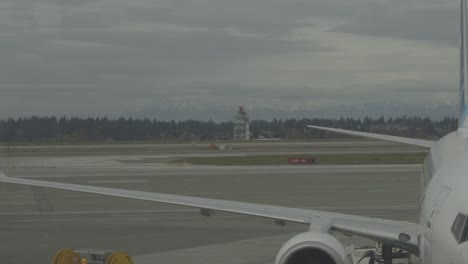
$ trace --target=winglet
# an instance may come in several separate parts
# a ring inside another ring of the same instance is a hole
[[[468,131],[468,88],[466,85],[465,81],[468,80],[468,76],[467,71],[468,71],[467,58],[468,53],[467,48],[467,5],[466,0],[461,0],[460,30],[460,65],[459,104],[459,123],[458,125],[459,131]]]

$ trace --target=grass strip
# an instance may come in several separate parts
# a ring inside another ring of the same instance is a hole
[[[311,155],[307,154],[303,155],[299,154],[295,155],[265,155],[224,157],[189,157],[177,159],[168,162],[172,164],[210,165],[217,165],[221,166],[234,165],[289,165],[289,158],[313,158],[317,160],[317,165],[362,164],[415,164],[422,163],[427,153],[396,153],[394,154],[329,154]]]

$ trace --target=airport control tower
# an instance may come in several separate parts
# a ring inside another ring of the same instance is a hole
[[[244,107],[240,106],[234,118],[233,123],[233,139],[236,140],[249,140],[250,138],[250,121],[248,115],[245,110]]]

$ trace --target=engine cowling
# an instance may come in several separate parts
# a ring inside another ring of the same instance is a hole
[[[302,233],[292,238],[284,244],[278,253],[275,263],[279,264],[352,264],[351,253],[347,251],[341,242],[331,235],[326,233],[322,233],[306,232],[307,233]]]

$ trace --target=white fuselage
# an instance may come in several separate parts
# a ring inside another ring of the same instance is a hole
[[[424,234],[420,239],[420,255],[424,264],[464,264],[468,263],[468,242],[463,243],[459,243],[452,232],[452,226],[456,218],[459,213],[468,214],[468,140],[468,134],[457,132],[453,132],[446,136],[436,143],[426,158],[423,166],[422,185],[420,204],[420,214],[419,221]]]

